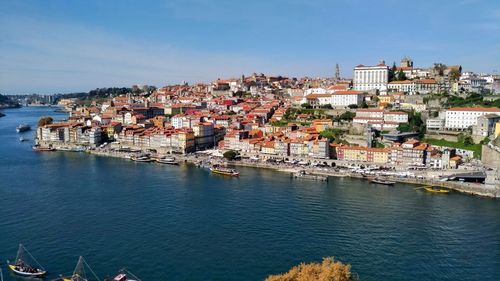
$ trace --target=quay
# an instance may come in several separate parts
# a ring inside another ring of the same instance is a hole
[[[362,174],[351,171],[340,171],[330,166],[326,167],[317,167],[303,166],[299,167],[291,164],[281,163],[270,163],[263,161],[258,161],[245,159],[229,161],[219,157],[215,157],[204,154],[192,154],[175,154],[176,159],[181,163],[190,163],[196,165],[203,162],[214,164],[220,164],[227,163],[228,165],[258,168],[271,169],[280,172],[292,173],[292,176],[300,171],[304,171],[309,179],[321,180],[328,177],[348,177],[361,179],[365,179]],[[387,179],[393,181],[401,183],[413,184],[418,186],[427,185],[439,186],[448,189],[465,194],[478,196],[488,198],[500,198],[500,187],[497,186],[473,183],[448,181],[440,181],[429,177],[424,173],[420,173],[418,178],[411,178],[391,176],[386,176]],[[84,150],[88,153],[100,156],[129,159],[133,156],[146,153],[148,151],[134,150],[124,150],[109,148],[96,148],[88,149]],[[45,142],[37,142],[42,147],[51,147],[56,150],[65,151],[81,151],[82,147],[70,144],[54,146]],[[169,154],[157,154],[149,152],[152,157],[165,156]],[[336,160],[328,160],[331,162],[336,163]]]

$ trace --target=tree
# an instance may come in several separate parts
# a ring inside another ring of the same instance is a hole
[[[444,74],[444,72],[447,67],[445,64],[441,63],[434,63],[433,69],[435,73],[439,75],[439,76],[443,76]]]
[[[358,105],[356,104],[352,104],[348,105],[348,108],[353,109],[357,109],[358,107]]]
[[[356,280],[351,272],[351,266],[342,263],[338,261],[335,261],[333,257],[328,257],[323,259],[322,263],[303,263],[290,269],[288,272],[281,274],[268,276],[265,280],[268,281],[308,281],[312,280],[325,281],[347,281]]]
[[[310,109],[313,107],[308,103],[305,103],[301,104],[302,109],[303,108]]]
[[[233,150],[229,150],[223,153],[223,157],[228,160],[234,160],[236,158],[237,154],[238,153]]]
[[[398,81],[402,81],[407,80],[406,74],[400,69],[397,75],[397,79]]]
[[[38,122],[38,127],[40,127],[54,123],[53,122],[53,118],[51,117],[41,117]]]
[[[464,145],[469,146],[469,145],[473,145],[474,143],[474,142],[473,138],[469,135],[468,135],[466,136],[465,136],[463,141]]]
[[[459,70],[454,68],[450,71],[449,76],[450,80],[454,81],[458,81],[459,77],[460,79],[461,74]]]

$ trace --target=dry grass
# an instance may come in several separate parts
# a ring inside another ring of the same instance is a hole
[[[351,266],[342,263],[338,261],[335,261],[333,257],[328,257],[323,259],[323,263],[303,263],[290,269],[288,272],[277,275],[271,275],[266,278],[266,281],[351,281],[353,278],[350,270]]]

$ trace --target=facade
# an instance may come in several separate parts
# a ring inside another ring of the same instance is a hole
[[[485,137],[489,137],[494,135],[495,131],[495,127],[498,122],[500,122],[500,113],[499,115],[495,114],[488,114],[480,116],[477,119],[477,124],[471,129],[473,129],[472,134],[478,136]]]
[[[454,107],[456,108],[451,108],[446,111],[446,115],[445,128],[451,130],[456,129],[463,130],[473,126],[477,125],[477,121],[478,117],[488,114],[500,115],[500,108],[482,108],[478,107],[474,108],[466,108]]]
[[[366,91],[377,90],[381,92],[386,92],[389,75],[389,67],[382,62],[375,66],[371,66],[357,65],[354,69],[353,80],[354,90],[361,91]]]

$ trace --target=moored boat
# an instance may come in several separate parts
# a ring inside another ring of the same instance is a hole
[[[393,185],[396,183],[393,181],[385,180],[378,178],[369,178],[369,181],[372,183],[380,184],[385,185]]]
[[[235,176],[235,177],[239,176],[239,174],[236,170],[226,167],[219,165],[215,165],[210,168],[210,170],[211,172],[217,174],[225,175],[230,176]]]
[[[432,193],[443,193],[445,194],[450,192],[451,191],[447,189],[435,188],[431,186],[427,186],[423,188],[425,189],[425,190]]]
[[[174,157],[161,157],[163,158],[159,158],[155,160],[159,163],[173,165],[177,165],[179,164]]]
[[[40,152],[50,151],[54,151],[55,149],[51,147],[42,147],[38,145],[35,145],[31,148],[35,151]]]
[[[21,124],[16,127],[16,131],[19,133],[31,130],[31,126],[27,124]]]
[[[21,142],[27,141],[29,139],[22,137],[20,137],[19,140]]]
[[[148,156],[142,155],[144,156],[131,157],[131,160],[138,162],[150,162],[153,160]]]
[[[36,260],[27,250],[21,243],[18,249],[17,255],[15,260],[12,264],[8,262],[8,266],[11,271],[18,275],[28,277],[40,277],[46,274],[47,272]],[[33,266],[29,264],[25,259],[29,256],[38,267]],[[25,254],[25,253],[29,255],[27,257]]]

